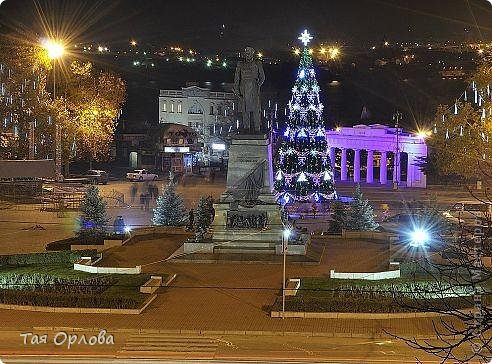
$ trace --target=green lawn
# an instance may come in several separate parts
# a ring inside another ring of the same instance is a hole
[[[130,275],[128,274],[94,274],[73,270],[72,265],[66,264],[54,264],[52,265],[7,266],[0,266],[0,279],[12,276],[20,276],[39,277],[39,282],[43,282],[43,277],[57,278],[69,281],[73,280],[78,282],[86,280],[93,282],[98,279],[105,282],[112,282],[100,293],[94,294],[80,295],[87,297],[87,302],[92,301],[91,296],[99,296],[101,303],[96,303],[99,305],[104,305],[104,301],[109,302],[114,302],[118,300],[125,300],[134,302],[130,306],[139,306],[150,296],[146,294],[139,293],[140,286],[146,282],[151,276],[147,274]],[[36,291],[28,293],[28,289],[22,289],[22,285],[17,285],[15,289],[23,292],[18,294],[23,296],[35,295],[44,296],[42,302],[50,301],[49,296],[60,296],[60,292],[56,292],[56,286],[54,286],[53,292],[38,292]],[[8,290],[0,289],[0,293],[4,290],[5,296],[0,295],[0,299],[12,301],[15,295],[10,286]],[[68,306],[73,300],[67,299],[63,306]],[[73,296],[69,288],[65,295],[67,296]],[[164,281],[169,277],[163,274]],[[22,302],[29,301],[29,298],[25,298]],[[90,303],[86,303],[84,307],[88,307]]]
[[[318,277],[301,278],[301,285],[296,296],[286,297],[286,310],[291,311],[320,312],[401,312],[418,311],[409,307],[405,307],[400,304],[402,302],[415,307],[411,292],[417,289],[422,294],[426,290],[426,299],[419,302],[427,302],[440,307],[444,307],[444,299],[438,295],[434,293],[436,289],[435,282],[429,279],[421,279],[415,280],[403,278],[376,281],[364,280],[347,280]],[[463,293],[463,297],[445,297],[446,302],[457,308],[473,307],[473,302],[467,293]],[[273,305],[272,310],[281,310],[281,297]],[[399,292],[399,303],[394,300],[394,292]],[[490,301],[490,294],[486,298],[486,302]]]

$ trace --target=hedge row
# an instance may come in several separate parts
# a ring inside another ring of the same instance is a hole
[[[72,264],[79,260],[83,256],[89,256],[93,257],[97,255],[97,249],[89,249],[91,250],[71,251],[67,251],[44,253],[21,254],[9,255],[0,255],[0,266],[5,265],[15,266],[39,264],[59,264],[68,263]]]
[[[92,294],[101,293],[111,285],[115,283],[116,279],[110,276],[81,278],[64,278],[38,273],[27,274],[11,273],[5,273],[0,275],[0,289],[21,290],[43,292],[53,292],[73,294]]]
[[[140,308],[143,300],[149,296],[143,296],[141,300],[135,298],[127,297],[109,296],[97,294],[65,294],[42,292],[7,290],[0,290],[0,303],[5,304],[40,306],[57,307],[97,308],[130,309]]]
[[[46,251],[57,251],[70,250],[72,245],[104,245],[104,239],[116,239],[125,240],[128,236],[124,234],[111,234],[104,238],[91,238],[93,239],[88,238],[74,237],[59,240],[48,243],[45,247]]]

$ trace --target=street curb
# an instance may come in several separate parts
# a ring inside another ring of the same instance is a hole
[[[199,330],[177,329],[139,329],[117,328],[104,328],[108,334],[122,333],[137,334],[152,334],[175,335],[217,336],[291,336],[314,337],[354,338],[363,338],[367,339],[382,338],[391,338],[392,336],[385,333],[361,333],[339,332],[317,332],[303,331],[299,332],[289,331],[262,331],[240,330]],[[62,331],[69,332],[100,332],[103,328],[83,328],[61,327],[30,327],[26,328],[4,327],[0,331],[37,332],[58,332]],[[404,334],[398,333],[401,336],[415,337],[419,339],[436,339],[435,335],[422,335],[406,333]]]

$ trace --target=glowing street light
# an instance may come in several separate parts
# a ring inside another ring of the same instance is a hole
[[[410,246],[415,247],[423,247],[429,240],[429,235],[427,231],[421,228],[417,228],[411,232],[410,235]]]
[[[263,56],[263,55],[260,51],[257,55],[260,60]]]
[[[296,55],[299,55],[300,53],[300,49],[296,48],[294,51],[295,56]]]
[[[133,46],[136,46],[137,44],[138,43],[134,40],[131,40],[130,44]]]
[[[285,317],[285,301],[286,279],[286,256],[287,252],[288,240],[292,233],[292,229],[290,227],[286,227],[283,231],[282,235],[282,239],[283,261],[283,274],[282,295],[282,319],[286,318]]]
[[[387,46],[385,47],[389,46],[389,42],[387,41],[385,41],[384,44],[384,46]]]
[[[431,136],[432,134],[433,133],[429,130],[420,130],[415,133],[416,136],[422,139],[425,139]]]
[[[56,99],[56,60],[62,57],[65,52],[65,49],[62,43],[53,39],[45,38],[47,39],[42,40],[42,44],[43,48],[47,51],[48,58],[53,61],[53,101],[57,100]],[[61,136],[61,132],[59,123],[56,123],[55,128],[55,155],[56,177],[57,181],[62,181],[63,177],[62,172],[61,159],[62,159]]]
[[[65,53],[65,49],[62,43],[58,41],[51,39],[45,39],[41,42],[43,47],[47,52],[48,57],[51,61],[52,60],[59,58]]]

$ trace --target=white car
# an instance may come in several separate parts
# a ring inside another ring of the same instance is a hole
[[[127,179],[133,181],[142,181],[157,180],[158,176],[157,174],[151,173],[144,169],[137,169],[139,170],[135,170],[132,172],[127,173]]]

